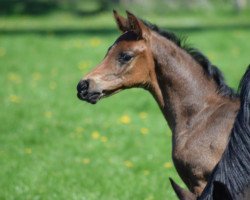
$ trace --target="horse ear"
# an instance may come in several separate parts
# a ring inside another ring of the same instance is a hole
[[[224,184],[220,182],[216,181],[212,184],[214,185],[213,194],[213,199],[216,200],[233,200],[233,199],[228,189],[225,184]]]
[[[144,25],[144,23],[140,20],[133,14],[128,11],[126,11],[128,19],[129,29],[131,31],[135,32],[138,36],[140,38],[146,39],[149,32],[148,28]]]
[[[195,200],[197,199],[195,195],[192,193],[186,190],[185,190],[182,188],[177,184],[170,178],[169,177],[172,187],[174,190],[179,199],[180,200]]]
[[[128,31],[129,28],[128,21],[127,19],[118,14],[116,10],[113,10],[113,14],[117,25],[120,31],[124,32]]]

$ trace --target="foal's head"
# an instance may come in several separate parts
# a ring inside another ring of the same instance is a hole
[[[122,34],[109,49],[103,61],[84,77],[82,78],[77,87],[78,94],[77,94],[80,99],[94,104],[102,98],[113,94],[127,88],[136,87],[150,87],[152,72],[154,69],[154,61],[150,50],[147,41],[150,36],[150,29],[141,21],[131,13],[127,12],[127,19],[119,15],[114,10],[114,17],[119,28],[122,32]]]

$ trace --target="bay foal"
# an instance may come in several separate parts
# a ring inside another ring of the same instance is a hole
[[[128,88],[137,87],[143,88],[149,91],[153,96],[157,102],[168,124],[172,131],[172,156],[174,164],[180,176],[190,190],[197,195],[201,194],[213,169],[219,160],[228,142],[228,138],[234,121],[239,108],[239,100],[230,88],[225,84],[222,76],[219,70],[210,63],[207,58],[198,51],[193,48],[185,47],[177,36],[170,32],[160,30],[155,26],[145,22],[139,19],[131,13],[127,12],[127,19],[117,14],[114,10],[114,16],[117,24],[122,34],[109,49],[103,61],[90,72],[82,78],[77,87],[79,99],[95,104],[94,103],[101,99]]]

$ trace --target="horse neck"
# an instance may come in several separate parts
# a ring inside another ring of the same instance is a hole
[[[155,98],[159,105],[173,133],[184,131],[187,127],[191,128],[192,124],[189,123],[194,116],[206,108],[211,104],[219,101],[222,97],[218,95],[216,82],[204,75],[204,71],[202,68],[187,52],[176,45],[172,42],[153,32],[150,44],[155,62],[155,70],[151,76],[152,81],[151,86],[151,92]]]

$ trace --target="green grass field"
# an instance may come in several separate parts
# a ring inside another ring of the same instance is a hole
[[[7,200],[44,200],[69,200],[126,200],[130,199],[145,200],[177,199],[170,186],[168,178],[173,177],[178,183],[182,183],[173,166],[171,159],[171,133],[152,96],[143,90],[137,89],[128,90],[101,101],[96,105],[91,105],[78,100],[76,96],[76,86],[81,77],[94,66],[101,61],[107,50],[119,34],[112,18],[112,13],[90,17],[81,18],[63,14],[57,14],[32,18],[28,17],[0,17],[0,24],[0,122],[0,199]],[[241,77],[250,61],[249,53],[250,49],[250,14],[245,14],[237,16],[227,14],[219,15],[201,15],[159,16],[151,14],[143,17],[164,27],[170,27],[182,35],[187,35],[189,43],[198,48],[208,56],[214,64],[218,65],[223,72],[229,85],[236,88]]]

